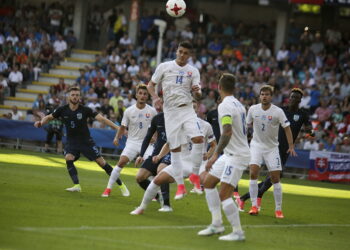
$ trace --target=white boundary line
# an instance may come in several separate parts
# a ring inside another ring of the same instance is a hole
[[[126,230],[157,230],[168,229],[172,230],[183,229],[192,229],[203,228],[208,225],[185,225],[183,226],[169,225],[167,226],[95,226],[97,227],[92,226],[70,227],[21,227],[15,228],[22,231],[41,232],[64,231],[93,231]],[[244,228],[288,228],[317,227],[350,227],[350,224],[283,224],[279,225],[273,224],[270,225],[266,224],[259,225],[243,225]]]

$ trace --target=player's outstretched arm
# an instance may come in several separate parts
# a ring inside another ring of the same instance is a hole
[[[119,126],[118,126],[110,120],[106,118],[100,114],[97,114],[95,118],[97,120],[100,122],[101,122],[111,127],[116,130],[120,129],[119,128]]]
[[[206,160],[210,158],[213,154],[215,150],[217,145],[216,140],[215,140],[211,142],[210,143],[210,147],[208,151],[204,154],[203,160]]]
[[[289,149],[288,149],[287,153],[289,153],[293,156],[297,156],[296,151],[295,153],[294,146],[292,133],[290,127],[291,126],[288,126],[284,128],[287,139],[289,145]]]
[[[162,158],[167,154],[170,152],[170,148],[168,143],[165,143],[162,148],[158,155],[154,156],[152,160],[154,163],[158,163],[160,160]]]
[[[116,135],[113,141],[113,144],[116,146],[120,145],[119,144],[119,140],[124,133],[126,128],[126,127],[122,125],[118,130]]]
[[[41,127],[49,122],[55,118],[51,115],[53,114],[50,114],[46,116],[40,121],[35,122],[34,125],[36,128],[40,128]]]

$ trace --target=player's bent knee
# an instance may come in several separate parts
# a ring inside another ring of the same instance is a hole
[[[74,155],[70,154],[66,154],[68,155],[65,155],[65,160],[68,161],[74,161],[75,158]]]

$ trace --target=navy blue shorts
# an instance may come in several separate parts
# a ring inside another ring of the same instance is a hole
[[[78,160],[80,156],[80,154],[82,154],[91,161],[94,161],[101,156],[100,152],[98,148],[95,144],[93,140],[91,138],[91,140],[83,142],[73,143],[75,142],[67,142],[65,146],[64,152],[65,156],[67,154],[71,154],[75,156],[75,157],[74,161]]]
[[[156,176],[157,174],[157,169],[160,164],[163,163],[167,165],[169,165],[171,164],[170,157],[170,153],[166,155],[159,161],[159,162],[155,164],[152,160],[153,156],[149,156],[143,163],[140,167],[146,169],[151,172],[153,176]]]

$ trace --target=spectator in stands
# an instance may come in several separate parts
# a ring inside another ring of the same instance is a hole
[[[107,98],[108,94],[108,89],[104,86],[103,81],[99,80],[98,80],[96,84],[95,83],[95,87],[94,90],[97,95],[98,99],[101,100],[104,98]]]
[[[16,89],[18,85],[22,84],[23,78],[23,74],[18,70],[18,66],[16,65],[15,65],[10,73],[8,77],[9,81],[10,95],[11,97],[15,97],[16,95]]]
[[[315,110],[315,114],[317,115],[317,119],[321,122],[327,121],[331,116],[333,111],[332,109],[328,107],[328,102],[326,100],[322,99],[321,102],[321,106],[319,107]]]
[[[136,100],[133,98],[133,94],[131,93],[130,93],[126,96],[128,97],[123,100],[124,106],[126,108],[127,108],[135,104],[136,104]]]
[[[2,76],[7,76],[9,73],[8,65],[6,61],[4,60],[4,56],[0,54],[0,74],[4,75]]]
[[[43,68],[43,72],[48,72],[51,67],[53,60],[53,50],[49,43],[45,43],[41,50],[40,55],[41,64]]]
[[[103,104],[100,109],[103,115],[109,119],[110,119],[110,114],[113,113],[114,113],[114,108],[109,104],[109,100],[108,98],[104,98],[102,102]]]
[[[128,33],[125,33],[121,39],[119,41],[120,49],[121,47],[122,51],[128,50],[127,49],[129,46],[130,44],[131,46],[132,42],[129,36],[128,37]]]
[[[73,30],[69,30],[67,35],[65,39],[65,40],[67,44],[67,56],[70,56],[72,49],[74,49],[75,48],[77,43],[77,39],[74,34],[74,31]]]
[[[123,102],[122,100],[119,100],[117,104],[117,111],[115,112],[117,121],[121,124],[124,112],[126,108],[124,107]]]
[[[140,69],[140,67],[136,64],[136,60],[135,59],[131,59],[130,65],[128,66],[127,71],[130,75],[132,77],[138,74]]]
[[[5,77],[4,79],[4,75],[0,73],[0,104],[3,104],[4,102],[5,97],[8,93],[8,83],[6,79]]]
[[[69,86],[64,82],[64,78],[59,78],[59,80],[58,84],[54,85],[54,93],[57,94],[61,94],[59,93],[63,92],[67,91]]]
[[[306,150],[311,150],[315,151],[319,150],[319,144],[316,140],[315,137],[311,136],[310,135],[307,139],[307,140],[304,145],[303,149]]]
[[[34,102],[32,106],[32,108],[37,108],[42,107],[46,105],[45,102],[43,94],[39,93],[41,94],[38,94],[37,98]]]
[[[342,142],[343,143],[339,144],[338,149],[337,151],[343,153],[349,153],[350,151],[350,138],[346,136],[347,137],[344,137]]]
[[[98,102],[98,98],[90,98],[90,99],[87,106],[93,110],[93,112],[97,112],[97,108],[101,108],[101,104]]]
[[[118,88],[120,86],[120,82],[119,81],[116,77],[116,73],[112,72],[110,72],[108,78],[105,80],[104,85],[107,89],[114,88]]]
[[[10,113],[8,115],[9,119],[14,120],[24,120],[24,116],[22,112],[20,111],[18,111],[18,107],[15,105],[13,106],[12,107]]]
[[[114,92],[114,96],[110,98],[109,104],[114,108],[116,114],[118,111],[118,102],[119,100],[123,101],[124,98],[120,95],[120,91],[117,87]]]
[[[59,34],[53,45],[54,49],[54,57],[57,58],[58,61],[55,63],[57,64],[62,60],[65,58],[67,49],[68,48],[67,44],[65,40],[63,40],[63,36]]]
[[[151,34],[149,34],[145,40],[143,42],[143,50],[147,55],[151,56],[155,56],[156,52],[156,48],[157,44],[155,40]]]

